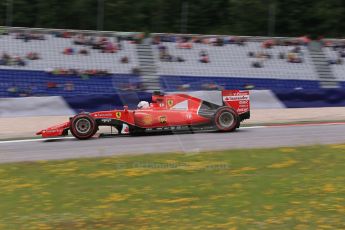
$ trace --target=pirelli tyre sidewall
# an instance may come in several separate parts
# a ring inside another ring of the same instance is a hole
[[[72,135],[77,138],[81,140],[89,139],[90,138],[97,132],[97,125],[93,117],[92,117],[88,114],[79,114],[72,118],[70,128]]]
[[[217,130],[223,132],[230,132],[235,130],[238,126],[238,124],[240,121],[239,117],[236,111],[233,109],[229,107],[220,107],[216,112],[214,116],[214,124]]]

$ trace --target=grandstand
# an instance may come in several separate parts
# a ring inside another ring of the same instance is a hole
[[[335,73],[336,78],[343,82],[344,80],[345,82],[345,67],[343,59],[345,56],[345,50],[342,48],[325,47],[324,50],[325,53],[332,68],[334,75]]]
[[[126,40],[121,42],[121,48],[114,48],[114,53],[108,52],[103,52],[99,49],[94,49],[89,45],[80,45],[74,44],[78,39],[58,37],[56,35],[44,34],[43,40],[25,40],[25,38],[16,38],[17,34],[10,34],[1,38],[0,41],[1,52],[6,53],[11,56],[24,57],[31,53],[35,53],[39,54],[39,60],[27,60],[25,66],[11,65],[2,65],[3,69],[39,70],[44,71],[48,69],[56,69],[60,68],[67,69],[101,69],[106,70],[112,73],[122,73],[129,74],[134,67],[139,65],[138,64],[135,48],[135,44],[131,41]],[[108,38],[109,43],[118,43],[113,37]],[[121,58],[127,57],[129,61],[128,63],[121,63]],[[71,50],[69,54],[65,53],[67,49]],[[82,54],[83,50],[87,52],[86,54]],[[94,39],[101,39],[99,37]]]
[[[278,59],[280,53],[288,53],[289,47],[283,46],[274,47],[268,50],[261,47],[261,42],[249,42],[242,46],[236,45],[213,46],[208,44],[193,44],[193,49],[186,49],[176,48],[177,43],[165,43],[162,44],[167,47],[171,55],[181,57],[186,60],[183,62],[159,62],[159,54],[158,47],[155,47],[155,57],[160,66],[159,71],[159,75],[170,75],[172,74],[184,76],[213,76],[230,77],[253,78],[286,79],[296,79],[317,80],[309,56],[304,54],[304,63],[289,63],[284,59]],[[256,54],[265,52],[272,57],[270,59],[262,58],[263,66],[262,68],[251,68],[252,62],[259,58],[249,58],[247,54],[251,52]],[[209,54],[210,62],[208,63],[201,63],[199,60],[199,52],[205,51]],[[302,53],[307,53],[305,47],[302,47]]]
[[[0,36],[0,97],[60,95],[107,94],[123,91],[133,91],[142,90],[141,78],[145,71],[140,60],[151,60],[150,65],[154,70],[149,74],[159,76],[161,88],[167,91],[186,90],[215,89],[223,88],[232,89],[260,89],[283,90],[320,89],[320,73],[316,69],[307,44],[304,40],[293,38],[268,38],[217,36],[152,34],[150,39],[142,40],[142,33],[128,33],[54,30],[11,28],[7,28],[5,34]],[[340,86],[345,87],[345,68],[342,62],[342,57],[337,57],[340,51],[327,47],[322,47],[323,51],[331,65],[331,70],[336,78],[327,81],[340,82]],[[152,52],[142,52],[138,50],[139,44],[147,43]]]

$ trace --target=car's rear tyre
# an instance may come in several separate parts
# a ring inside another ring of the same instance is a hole
[[[96,123],[93,117],[92,117],[88,114],[79,114],[72,118],[70,128],[70,130],[73,136],[81,140],[89,139],[90,138],[97,132],[98,128]]]
[[[214,124],[217,130],[223,132],[230,132],[235,130],[238,126],[240,119],[239,121],[239,117],[236,111],[231,108],[227,107],[220,107],[216,112],[214,116]]]

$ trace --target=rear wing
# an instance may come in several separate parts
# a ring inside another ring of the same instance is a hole
[[[245,119],[249,119],[250,115],[250,100],[249,91],[235,90],[223,90],[222,93],[223,104],[232,108],[237,111],[238,114]]]

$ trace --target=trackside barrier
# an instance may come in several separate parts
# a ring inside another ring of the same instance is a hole
[[[128,105],[130,109],[135,108],[140,100],[150,101],[152,94],[144,92],[127,92],[129,93],[113,94],[79,95],[62,97],[58,96],[44,97],[5,98],[0,98],[0,117],[42,116],[53,116],[70,115],[85,111],[90,112],[115,109],[116,108],[123,108],[124,105]],[[254,90],[250,92],[251,109],[286,108],[301,108],[334,107],[345,107],[345,89],[333,89],[331,90],[306,90],[284,91]]]
[[[74,96],[70,96],[64,97],[65,100],[69,105],[72,108],[76,111],[76,113],[84,111],[92,112],[96,111],[109,110],[116,108],[121,109],[124,105],[128,105],[130,109],[131,108],[136,108],[139,101],[143,100],[147,101],[151,101],[152,93],[140,92],[135,92],[131,93],[113,94],[100,95]],[[250,92],[251,108],[256,109],[279,108],[285,108],[284,104],[277,99],[273,93],[269,90],[255,90]],[[196,91],[194,92],[185,92],[194,96],[199,97],[212,102],[211,97],[210,91]]]
[[[68,96],[64,97],[65,100],[70,107],[74,109],[76,113],[84,111],[91,112],[116,109],[121,109],[125,104],[131,109],[136,108],[139,101],[143,100],[147,101],[151,101],[152,93],[140,92],[134,92],[132,93],[112,94],[98,95],[94,95],[72,96]]]
[[[305,90],[283,91],[259,90],[254,90],[250,91],[250,95],[251,109],[293,108],[302,108],[325,107],[341,107],[345,106],[345,89],[320,90]],[[101,95],[73,96],[69,96],[64,98],[68,105],[77,112],[83,111],[87,111],[91,112],[95,111],[108,110],[116,108],[121,108],[125,105],[127,105],[131,108],[136,108],[137,103],[142,100],[151,101],[151,93],[141,92],[134,92],[132,93],[113,94]]]
[[[62,97],[60,96],[38,97],[7,98],[0,98],[0,117],[46,116],[63,116],[72,115],[83,111],[90,112],[106,110],[110,110],[116,108],[123,108],[124,105],[128,105],[131,108],[136,108],[139,101],[143,100],[150,101],[152,93],[139,92],[141,93],[134,93],[94,95],[79,95]]]
[[[305,90],[283,91],[273,91],[276,97],[284,104],[286,108],[306,108],[329,107],[345,107],[345,89],[331,89],[325,90],[319,89],[321,90]]]
[[[253,90],[251,91],[250,92],[250,99],[251,109],[274,109],[285,108],[285,106],[276,96],[271,90]]]
[[[18,117],[39,116],[57,116],[72,115],[75,111],[69,107],[69,106],[63,98],[58,96],[53,96],[49,97],[33,97],[11,98],[0,98],[0,117]]]

